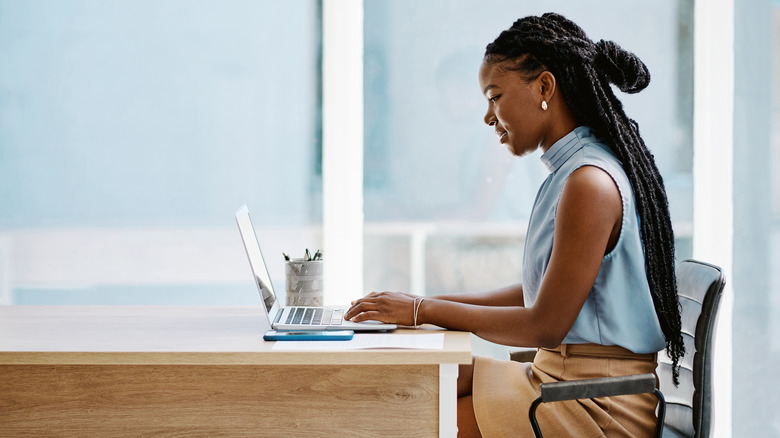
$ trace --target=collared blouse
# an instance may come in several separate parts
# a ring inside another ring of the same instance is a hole
[[[589,127],[580,126],[556,142],[541,158],[551,173],[539,189],[529,222],[523,261],[524,304],[529,307],[534,304],[550,260],[553,244],[557,206],[569,175],[582,166],[595,166],[607,172],[615,182],[621,194],[623,210],[622,225],[619,238],[613,250],[603,257],[598,275],[574,324],[562,343],[591,343],[622,346],[636,353],[650,353],[662,350],[665,346],[665,341],[653,303],[646,274],[643,245],[640,238],[639,219],[630,182],[619,160],[612,151],[595,136]]]

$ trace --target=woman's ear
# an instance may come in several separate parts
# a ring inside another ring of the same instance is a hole
[[[544,71],[538,76],[537,80],[540,87],[541,99],[546,102],[550,102],[555,93],[556,89],[556,80],[554,75],[549,71]]]

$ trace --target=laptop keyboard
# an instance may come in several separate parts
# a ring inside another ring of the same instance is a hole
[[[341,325],[343,320],[343,309],[331,309],[308,307],[297,307],[290,310],[286,320],[286,324],[305,325]]]

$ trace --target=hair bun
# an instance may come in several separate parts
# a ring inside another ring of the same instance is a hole
[[[600,40],[596,45],[597,53],[595,60],[596,67],[605,75],[609,82],[615,85],[622,91],[631,94],[636,93],[647,87],[650,81],[650,73],[646,66],[636,55],[623,49],[615,43],[611,41]]]

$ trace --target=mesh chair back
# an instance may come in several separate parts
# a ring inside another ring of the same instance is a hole
[[[710,436],[711,422],[710,418],[712,394],[712,354],[717,312],[722,292],[725,285],[725,278],[720,268],[694,260],[685,260],[677,266],[678,291],[682,308],[682,329],[686,350],[685,356],[681,359],[680,376],[680,384],[676,388],[672,382],[671,360],[663,352],[659,354],[659,365],[657,371],[660,382],[660,388],[666,399],[667,407],[664,433],[664,437],[689,437],[706,438]]]

